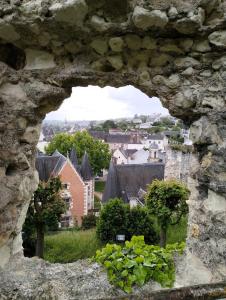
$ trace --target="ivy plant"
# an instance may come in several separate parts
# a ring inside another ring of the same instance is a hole
[[[182,253],[184,248],[185,243],[169,245],[165,248],[162,248],[158,246],[149,245],[145,244],[143,236],[133,236],[131,241],[126,241],[124,246],[113,244],[108,244],[101,250],[97,250],[94,260],[104,266],[107,271],[109,281],[116,286],[128,293],[132,292],[132,287],[135,285],[142,286],[150,280],[156,281],[164,287],[172,287],[175,279],[175,269],[173,255],[176,252]]]

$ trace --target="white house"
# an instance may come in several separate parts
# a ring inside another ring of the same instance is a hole
[[[168,139],[165,135],[159,134],[151,134],[153,135],[148,135],[144,137],[143,138],[141,141],[145,148],[149,149],[150,145],[154,143],[158,145],[158,149],[161,150],[165,150],[168,144]]]
[[[120,149],[116,149],[113,153],[112,157],[115,164],[118,165],[124,164],[128,164],[129,161],[133,155],[133,154],[137,152],[137,150],[135,149],[127,149],[125,150],[121,148]]]
[[[142,129],[148,129],[152,127],[153,122],[145,122],[147,123],[143,123],[139,125],[139,128]]]

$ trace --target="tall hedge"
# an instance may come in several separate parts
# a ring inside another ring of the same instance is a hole
[[[97,224],[97,236],[100,241],[105,242],[116,242],[116,234],[124,234],[126,239],[126,240],[130,240],[133,235],[143,235],[146,243],[151,244],[155,244],[157,241],[157,235],[153,226],[153,223],[147,209],[143,207],[138,206],[130,209],[129,205],[124,203],[121,199],[116,198],[111,200],[104,205],[101,211],[98,223]]]
[[[128,205],[123,203],[121,199],[115,198],[116,199],[112,199],[107,203],[105,204],[101,211],[98,223],[97,224],[97,237],[103,242],[107,242],[116,241],[116,235],[119,234],[125,234],[127,238],[128,232],[129,209]]]
[[[134,235],[138,236],[143,235],[144,237],[145,243],[150,244],[155,244],[158,240],[158,236],[154,228],[152,219],[146,207],[137,206],[130,209],[128,230],[129,236],[128,238],[131,239]]]

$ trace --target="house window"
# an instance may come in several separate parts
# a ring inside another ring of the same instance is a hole
[[[62,186],[63,189],[67,189],[68,191],[70,184],[68,183],[63,183]]]
[[[66,205],[66,208],[69,209],[70,208],[71,198],[69,197],[65,198],[64,199]]]

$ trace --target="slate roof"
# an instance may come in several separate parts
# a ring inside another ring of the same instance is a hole
[[[76,152],[74,148],[70,151],[69,158],[70,160],[75,169],[78,169],[79,166]]]
[[[85,151],[85,153],[83,157],[81,166],[80,171],[80,173],[83,179],[86,180],[91,180],[93,178],[93,174],[91,166],[89,160],[88,155]]]
[[[126,144],[130,143],[131,137],[130,135],[114,134],[110,135],[109,133],[106,137],[105,141],[108,143],[121,143]]]
[[[153,140],[163,140],[164,139],[164,135],[160,134],[151,134],[153,135],[148,135],[147,138]]]
[[[55,150],[55,152],[51,155],[53,156],[42,155],[38,155],[37,153],[35,164],[36,170],[38,171],[39,175],[39,179],[42,181],[48,181],[48,179],[52,176],[57,176],[59,172],[67,161],[67,158],[63,155],[57,150]],[[71,150],[73,151],[70,151],[70,157],[69,157],[73,166],[78,172],[84,180],[89,180],[93,178],[93,175],[90,163],[89,162],[88,156],[86,152],[85,153],[83,157],[81,167],[78,164],[77,156],[75,150]]]
[[[52,176],[56,176],[61,169],[65,163],[67,159],[62,155],[60,153],[60,156],[55,155],[53,156],[40,156],[36,157],[35,165],[36,169],[37,170],[39,175],[39,179],[42,181],[48,181],[48,179]]]
[[[102,198],[102,202],[106,202],[110,199],[115,197],[122,198],[124,202],[128,202],[130,197],[139,198],[139,192],[142,188],[142,190],[146,191],[147,185],[151,183],[155,179],[160,179],[160,180],[164,179],[164,163],[155,163],[137,164],[115,165],[111,163],[108,174],[104,192]]]
[[[107,134],[106,132],[100,131],[89,130],[89,134],[94,138],[97,139],[105,140],[105,138]]]

